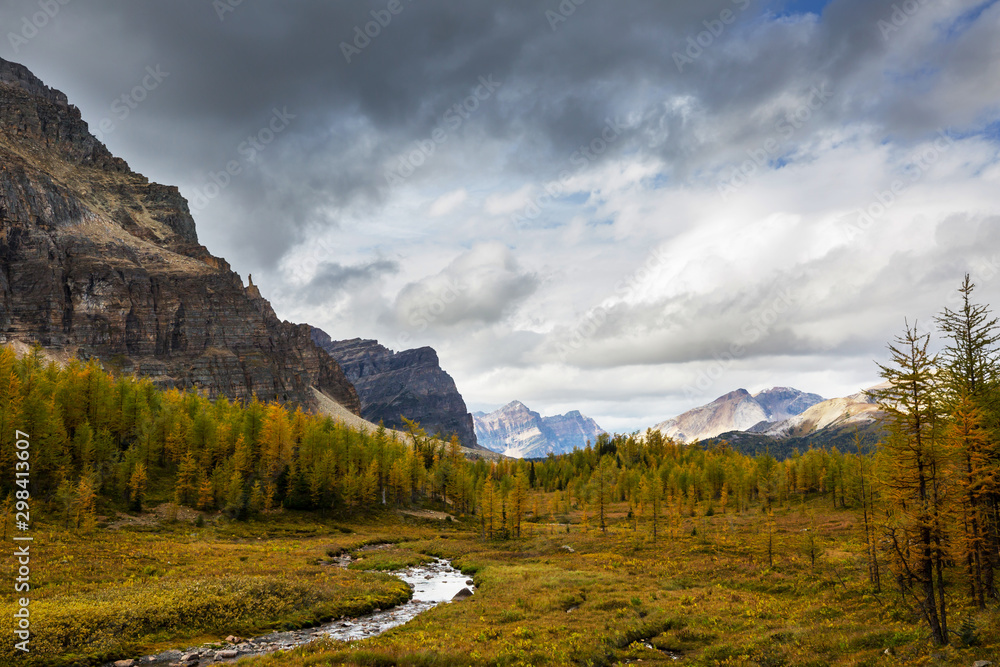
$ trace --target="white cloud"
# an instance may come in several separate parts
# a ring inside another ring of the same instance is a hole
[[[201,186],[206,172],[219,169],[277,103],[299,115],[288,131],[197,218],[202,241],[258,283],[282,317],[319,325],[337,338],[374,337],[393,347],[433,345],[470,405],[497,407],[517,398],[546,415],[579,408],[607,428],[640,428],[740,386],[790,385],[829,396],[848,393],[873,380],[886,343],[907,316],[929,322],[968,270],[978,279],[980,299],[1000,306],[998,123],[1000,119],[1000,2],[958,33],[947,29],[981,0],[922,2],[920,14],[884,40],[876,22],[891,15],[896,0],[832,0],[821,14],[775,17],[757,6],[686,71],[678,74],[670,56],[718,10],[705,1],[636,0],[626,13],[617,5],[593,5],[553,35],[534,9],[474,3],[428,6],[348,69],[318,56],[331,48],[327,26],[358,22],[347,3],[286,9],[276,24],[265,3],[240,11],[258,38],[239,41],[197,21],[149,21],[150,7],[116,9],[117,37],[104,39],[107,17],[99,4],[83,9],[73,36],[54,29],[31,44],[58,84],[97,88],[83,115],[94,118],[134,75],[126,68],[110,77],[108,63],[135,62],[137,52],[168,59],[179,74],[112,136],[123,158],[162,181]],[[387,184],[384,167],[429,139],[447,111],[491,71],[503,83],[401,184]],[[794,301],[696,398],[687,391],[783,290]],[[859,211],[876,211],[895,180],[914,176],[913,156],[930,155],[940,128],[956,139],[865,225]],[[576,153],[595,139],[612,116],[628,129],[601,155],[583,160]],[[14,20],[34,8],[33,0],[16,0],[0,14]],[[805,113],[817,87],[827,84],[833,96]],[[539,201],[539,214],[522,226],[511,219]],[[719,194],[739,168],[747,172],[732,193]],[[441,33],[426,52],[427,25]],[[787,132],[789,113],[802,119]]]
[[[430,207],[428,214],[432,217],[440,217],[448,214],[452,212],[464,203],[468,197],[468,192],[464,189],[458,189],[443,195],[433,202]]]

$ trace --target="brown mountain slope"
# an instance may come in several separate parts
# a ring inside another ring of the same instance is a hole
[[[188,205],[176,188],[148,182],[91,135],[78,110],[61,93],[48,88],[23,67],[0,59],[0,341],[36,342],[151,376],[161,385],[198,388],[233,398],[259,397],[315,406],[314,386],[357,415],[361,409],[356,392],[335,361],[311,341],[309,327],[280,321],[254,285],[245,286],[224,260],[213,256],[199,243]]]

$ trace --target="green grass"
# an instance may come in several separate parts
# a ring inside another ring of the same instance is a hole
[[[394,547],[375,551],[357,550],[351,552],[353,557],[359,559],[349,565],[349,569],[365,571],[393,571],[434,562],[432,557],[405,548]]]
[[[778,509],[776,560],[768,567],[755,513],[689,519],[654,545],[642,524],[637,532],[624,527],[625,506],[612,515],[610,532],[583,531],[576,514],[571,533],[540,521],[522,540],[481,541],[472,521],[430,524],[385,512],[350,523],[325,521],[309,514],[283,513],[245,524],[209,520],[201,530],[185,523],[76,536],[55,531],[39,534],[38,588],[32,591],[39,650],[34,663],[55,665],[127,657],[224,638],[228,633],[249,636],[274,628],[297,627],[390,604],[408,593],[397,580],[373,570],[397,569],[445,556],[476,580],[476,595],[464,601],[440,606],[383,635],[349,645],[328,641],[248,662],[253,667],[300,667],[342,664],[379,665],[610,665],[640,660],[644,663],[773,667],[872,665],[970,665],[981,658],[997,662],[999,612],[964,609],[960,582],[953,582],[952,622],[956,629],[968,615],[979,629],[980,646],[931,647],[919,618],[890,589],[875,598],[868,587],[852,512],[809,503],[810,518],[800,510]],[[802,527],[815,524],[822,548],[815,569],[803,551]],[[326,564],[330,556],[348,552],[362,559],[346,570]]]

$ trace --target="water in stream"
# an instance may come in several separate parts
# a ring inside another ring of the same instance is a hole
[[[413,567],[395,574],[413,587],[413,595],[411,600],[390,610],[375,613],[353,621],[341,621],[319,628],[325,635],[336,639],[346,641],[370,637],[407,622],[419,614],[443,602],[451,601],[454,596],[465,587],[472,590],[472,586],[466,583],[468,578],[444,560],[440,559],[429,565]]]
[[[446,560],[438,559],[432,563],[392,573],[411,585],[414,594],[409,601],[390,609],[354,619],[343,619],[302,631],[278,632],[248,640],[241,640],[223,649],[191,648],[186,651],[170,651],[136,660],[109,663],[108,667],[127,667],[140,667],[144,665],[183,665],[187,667],[223,662],[233,662],[239,658],[288,650],[324,637],[345,641],[357,640],[375,636],[389,629],[403,624],[439,604],[451,601],[463,588],[474,590],[470,580]]]

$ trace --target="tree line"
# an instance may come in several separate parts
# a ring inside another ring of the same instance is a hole
[[[949,628],[949,589],[959,584],[968,603],[980,608],[999,598],[994,575],[1000,561],[1000,375],[998,369],[1000,327],[987,306],[973,302],[974,285],[966,275],[954,309],[946,307],[934,322],[942,344],[939,353],[931,353],[932,333],[907,322],[905,329],[889,346],[889,363],[879,366],[887,388],[872,392],[886,416],[888,434],[882,444],[880,457],[863,489],[862,500],[871,584],[881,588],[880,554],[900,591],[913,599],[937,643],[945,645],[956,632]]]
[[[431,437],[414,421],[404,436],[383,428],[363,433],[329,417],[273,403],[211,400],[193,391],[159,390],[147,379],[109,374],[96,362],[46,363],[39,348],[19,357],[9,348],[0,349],[0,470],[14,470],[15,429],[31,434],[32,493],[67,530],[92,530],[99,515],[119,510],[144,511],[151,499],[246,519],[281,508],[348,516],[382,506],[399,507],[434,501],[475,519],[484,539],[517,539],[537,523],[578,524],[604,533],[615,523],[657,539],[677,536],[685,519],[751,511],[765,518],[768,560],[772,554],[773,511],[818,496],[832,508],[857,510],[871,588],[878,594],[889,584],[920,611],[937,643],[949,642],[949,605],[961,598],[980,609],[998,598],[994,575],[1000,561],[1000,326],[987,307],[973,303],[974,284],[966,277],[955,309],[946,308],[935,322],[944,342],[940,354],[930,353],[931,335],[909,325],[889,347],[890,360],[879,368],[887,384],[873,394],[884,412],[887,436],[873,447],[858,436],[851,450],[810,449],[779,460],[768,454],[747,457],[722,442],[708,447],[680,444],[651,429],[643,433],[602,435],[582,449],[536,461],[465,459],[456,438]],[[13,474],[0,477],[5,536],[15,487]]]

